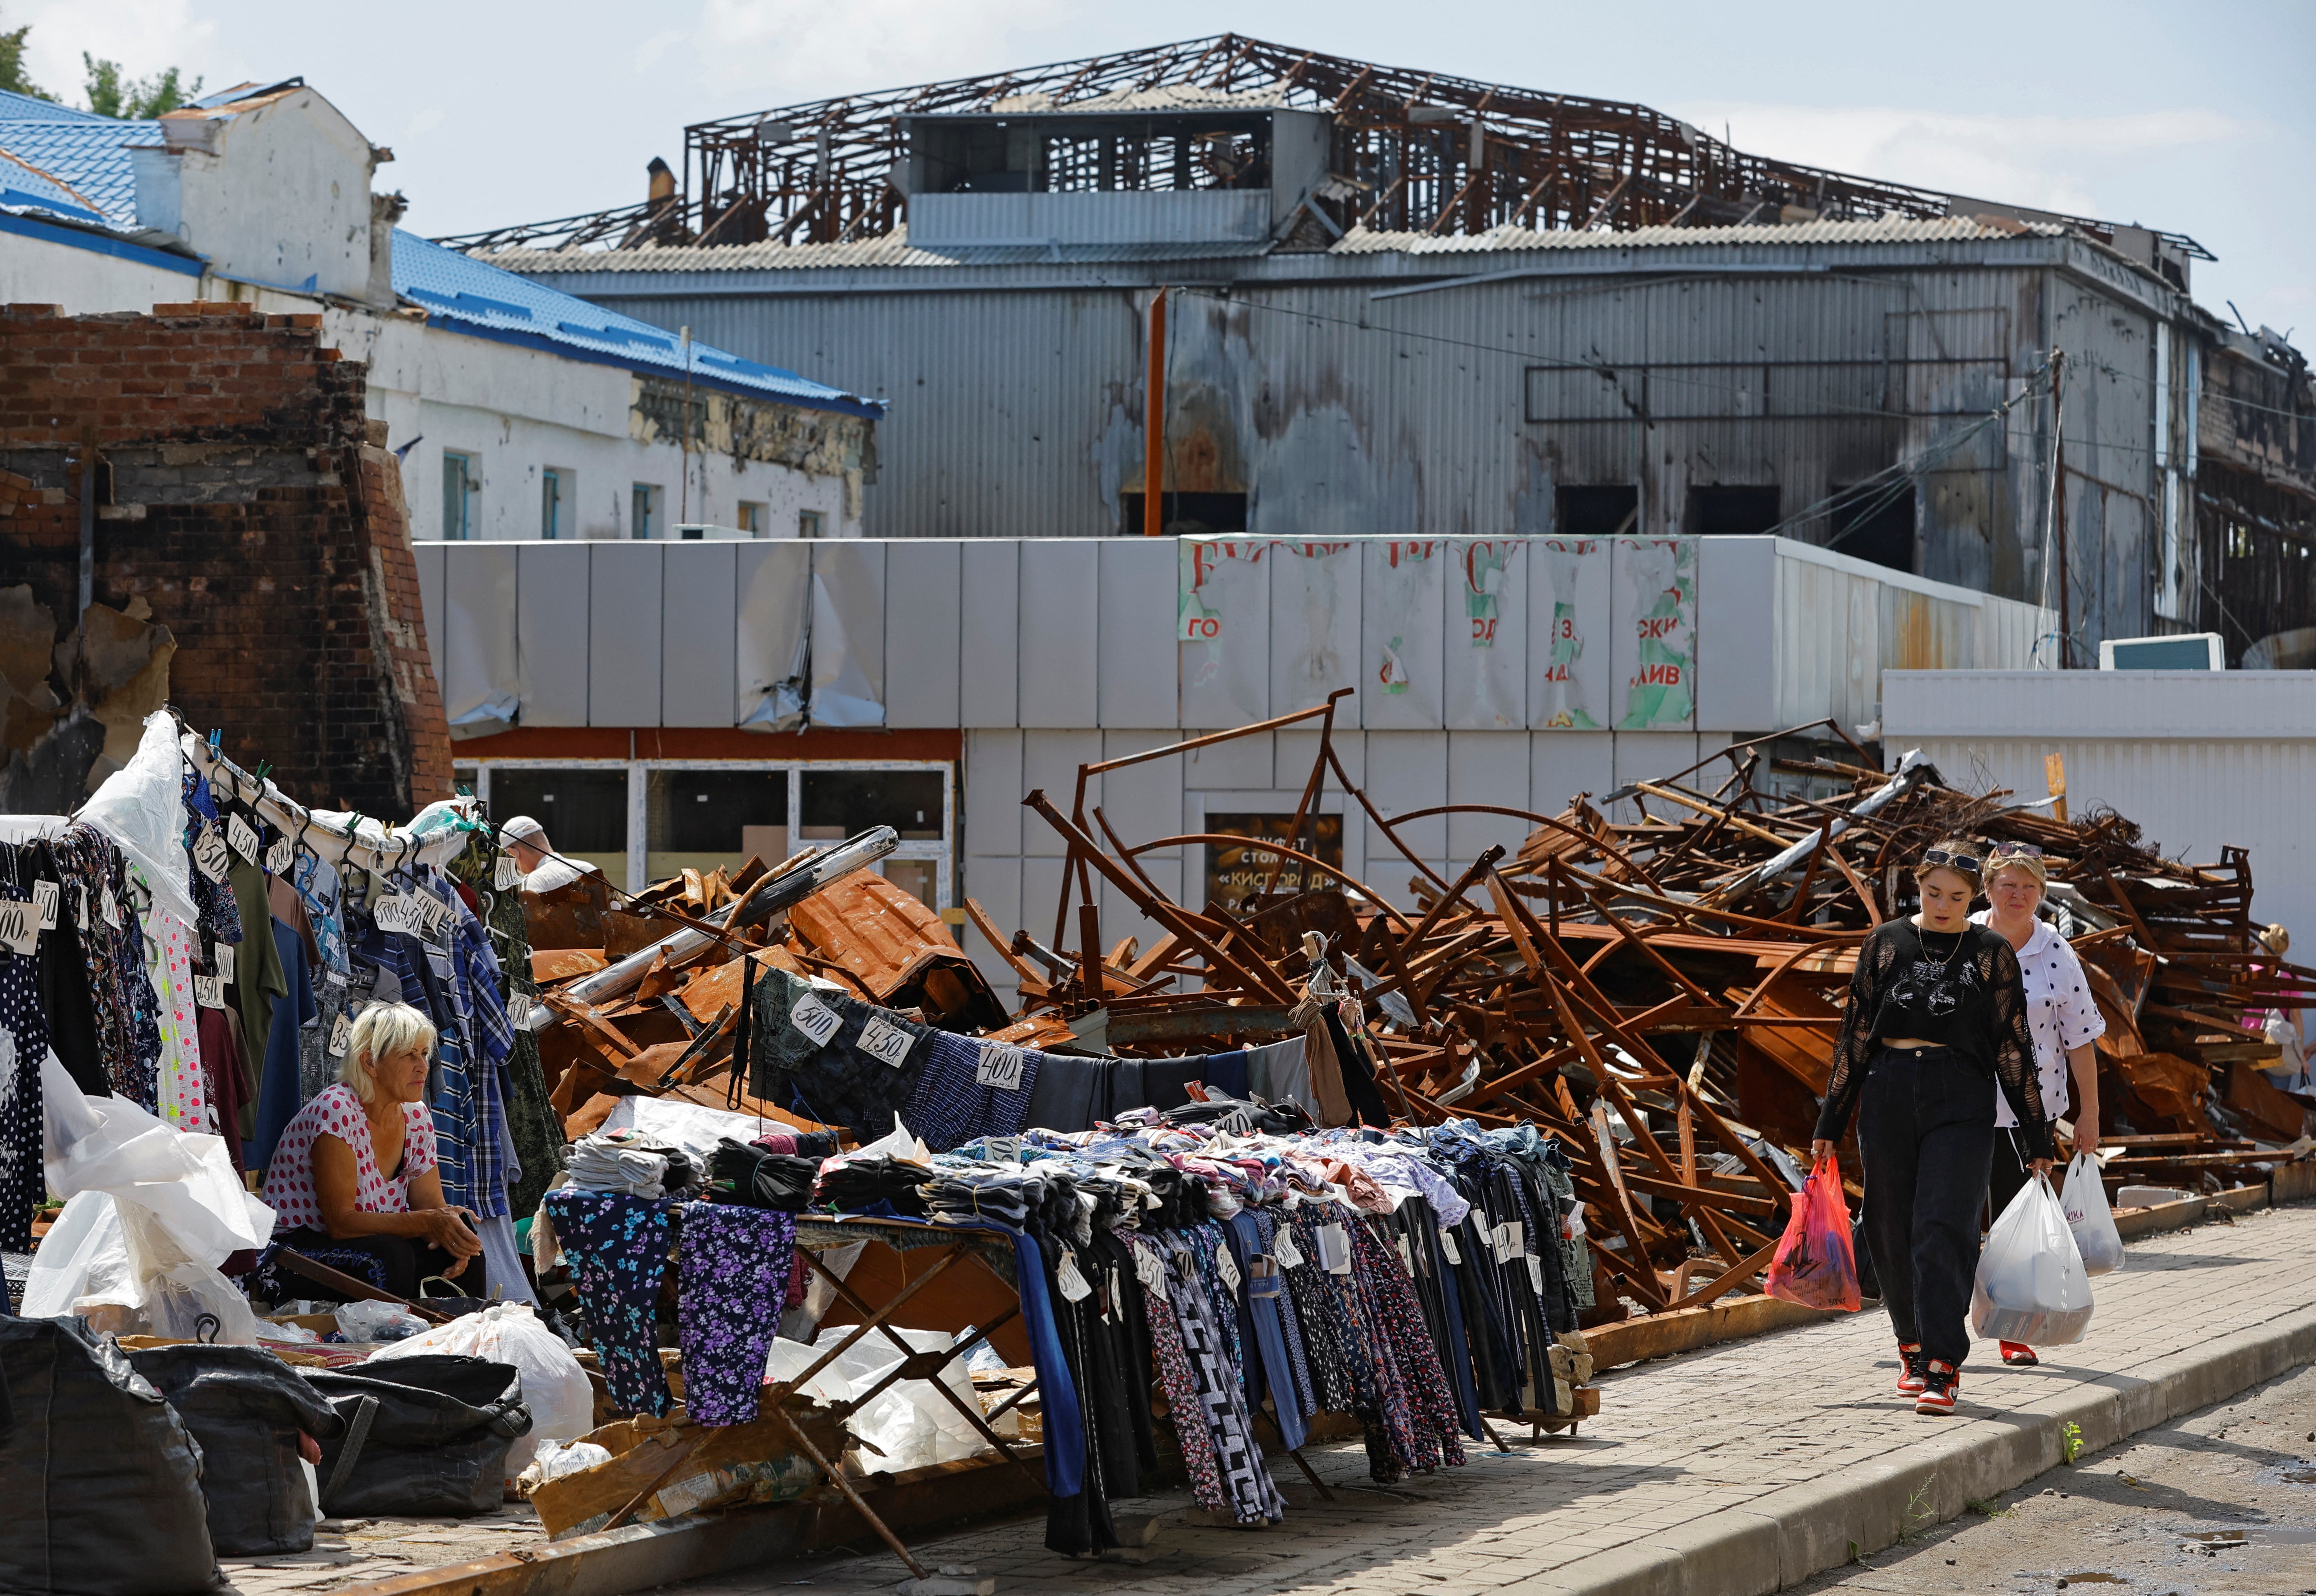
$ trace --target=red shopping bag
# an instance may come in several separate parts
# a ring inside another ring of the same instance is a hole
[[[1767,1294],[1813,1308],[1857,1311],[1862,1306],[1849,1214],[1838,1167],[1833,1158],[1821,1158],[1795,1199],[1790,1220],[1768,1272]]]

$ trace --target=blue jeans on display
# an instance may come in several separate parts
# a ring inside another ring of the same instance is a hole
[[[1900,1342],[1921,1343],[1925,1356],[1960,1369],[1969,1345],[1967,1315],[1980,1243],[1979,1217],[1987,1195],[1993,1150],[1996,1084],[1991,1076],[1943,1048],[1878,1050],[1871,1063],[1858,1117],[1858,1140],[1865,1177],[1865,1227],[1885,1305]]]

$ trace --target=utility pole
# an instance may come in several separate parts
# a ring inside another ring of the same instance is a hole
[[[2053,352],[2053,507],[2060,615],[2060,669],[2072,668],[2072,646],[2068,567],[2068,549],[2062,393],[2065,356],[2062,351]]]
[[[1153,537],[1162,536],[1164,522],[1162,502],[1166,396],[1166,288],[1159,288],[1150,304],[1147,344],[1148,368],[1145,399],[1145,476],[1143,534]]]

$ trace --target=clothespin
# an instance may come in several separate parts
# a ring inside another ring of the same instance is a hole
[[[256,766],[253,779],[259,786],[261,792],[269,773],[274,768],[269,761],[261,760]]]
[[[221,757],[222,728],[213,728],[209,735],[208,745],[212,755]]]

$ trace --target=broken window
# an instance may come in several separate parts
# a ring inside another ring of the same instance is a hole
[[[1247,531],[1247,495],[1243,493],[1215,492],[1165,492],[1161,497],[1165,535],[1195,537],[1240,533]],[[1128,536],[1143,534],[1145,496],[1142,492],[1125,492],[1119,495],[1122,533]]]
[[[736,520],[737,529],[753,539],[763,536],[769,531],[768,505],[762,503],[742,501],[737,504]]]
[[[1831,514],[1831,529],[1825,546],[1832,550],[1910,575],[1916,571],[1916,492],[1911,480],[1893,485],[1886,483],[1838,488]]]
[[[467,540],[472,534],[472,499],[478,487],[471,455],[446,450],[442,458],[442,538],[450,540]]]
[[[1693,486],[1689,489],[1686,531],[1689,536],[1732,536],[1759,535],[1770,532],[1779,523],[1781,495],[1777,486]]]
[[[798,537],[802,539],[817,539],[824,536],[824,513],[817,510],[801,510],[798,513]]]
[[[647,878],[657,881],[688,868],[706,873],[720,866],[735,876],[753,852],[772,867],[787,857],[790,773],[786,766],[753,770],[652,769],[646,778]]]
[[[874,826],[887,825],[896,831],[904,842],[939,841],[944,833],[944,775],[940,770],[807,770],[804,772],[800,822],[804,842],[841,840]]]
[[[613,886],[626,886],[628,878],[628,779],[625,764],[587,767],[490,766],[486,797],[493,817],[501,823],[518,815],[528,815],[540,821],[556,852],[598,865]]]
[[[1608,486],[1561,486],[1555,490],[1556,531],[1559,536],[1575,538],[1603,538],[1633,532],[1638,529],[1639,489],[1630,484]]]

